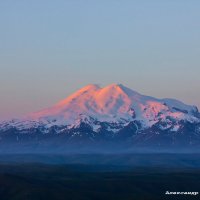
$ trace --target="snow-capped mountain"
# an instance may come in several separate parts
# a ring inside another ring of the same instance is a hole
[[[200,115],[197,107],[188,105],[174,99],[159,99],[143,95],[126,87],[121,84],[113,84],[103,88],[92,84],[81,89],[55,105],[51,107],[29,115],[21,119],[5,121],[0,124],[0,133],[1,141],[11,135],[18,141],[21,140],[24,135],[31,135],[31,137],[48,137],[48,135],[66,135],[66,141],[70,140],[74,138],[86,138],[93,141],[101,139],[110,140],[114,140],[117,138],[121,140],[130,140],[137,143],[145,143],[151,141],[151,143],[159,144],[167,142],[170,143],[175,143],[175,138],[180,144],[184,139],[184,143],[192,144],[193,143],[198,143],[200,132]],[[176,139],[180,137],[180,141]]]

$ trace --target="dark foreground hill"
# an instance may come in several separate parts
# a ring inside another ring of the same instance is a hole
[[[165,195],[166,191],[177,192],[196,192],[200,191],[200,163],[198,154],[192,155],[169,155],[171,154],[163,155],[129,155],[121,157],[110,155],[94,155],[91,157],[88,155],[39,155],[8,155],[0,156],[0,194],[1,200],[19,200],[23,199],[30,200],[64,200],[68,199],[73,200],[100,200],[105,199],[126,200],[145,199],[143,200],[184,199],[199,199],[199,195]]]

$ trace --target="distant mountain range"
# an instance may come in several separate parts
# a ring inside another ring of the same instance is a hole
[[[72,144],[76,146],[84,145],[93,147],[98,146],[102,148],[107,144],[111,146],[127,146],[128,148],[137,147],[154,147],[158,148],[185,147],[196,147],[200,145],[200,114],[196,106],[191,106],[174,99],[159,99],[152,97],[143,95],[126,87],[121,84],[113,84],[103,88],[92,84],[81,89],[55,105],[51,107],[35,113],[30,114],[20,119],[16,119],[0,122],[0,148],[26,147],[41,148],[56,148],[64,149],[70,147]]]

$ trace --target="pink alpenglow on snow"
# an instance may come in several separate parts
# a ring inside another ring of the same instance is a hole
[[[199,119],[190,114],[196,111],[198,109],[194,106],[190,106],[183,103],[179,101],[172,99],[158,99],[140,94],[126,87],[121,84],[112,84],[102,88],[95,84],[85,86],[65,99],[61,101],[55,105],[51,107],[35,113],[30,114],[24,120],[29,120],[37,122],[43,122],[50,121],[52,125],[70,125],[76,123],[81,119],[90,117],[96,120],[104,122],[125,123],[129,122],[134,119],[140,120],[142,124],[146,127],[151,126],[160,120],[166,120],[167,117],[169,117],[180,120],[188,120],[192,122]]]

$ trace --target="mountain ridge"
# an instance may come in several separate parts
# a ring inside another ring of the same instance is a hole
[[[108,140],[113,141],[118,140],[136,143],[145,144],[149,142],[157,145],[167,143],[173,144],[176,137],[181,138],[178,143],[190,144],[192,139],[195,144],[199,142],[200,136],[200,115],[197,107],[184,104],[180,101],[173,99],[159,99],[152,97],[143,95],[126,87],[121,84],[112,84],[102,88],[98,85],[94,84],[90,84],[82,88],[58,103],[51,107],[35,113],[30,114],[22,119],[7,121],[0,123],[0,138],[2,142],[5,137],[13,138],[11,140],[18,140],[26,135],[30,135],[35,138],[40,138],[46,135],[66,135],[66,141],[70,141],[77,137],[79,141],[83,141],[83,138],[87,138],[87,140],[97,141]]]

